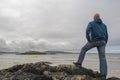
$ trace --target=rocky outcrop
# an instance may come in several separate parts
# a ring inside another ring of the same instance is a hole
[[[38,62],[36,63],[32,63],[20,65],[16,65],[10,68],[2,70],[0,70],[0,80],[101,80],[100,76],[99,78],[99,73],[94,71],[90,69],[87,69],[82,67],[78,67],[74,65],[62,65],[54,66],[50,66],[51,63],[49,62]],[[110,78],[106,79],[108,80],[120,80],[120,78],[112,77]]]

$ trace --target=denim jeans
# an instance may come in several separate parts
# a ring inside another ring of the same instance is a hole
[[[82,48],[77,62],[78,63],[82,65],[82,63],[84,59],[86,52],[92,48],[96,47],[98,51],[99,56],[100,68],[100,74],[106,76],[107,74],[107,64],[106,60],[105,51],[106,42],[103,40],[99,41],[91,42],[89,42]]]

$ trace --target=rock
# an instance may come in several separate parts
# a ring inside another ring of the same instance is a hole
[[[110,78],[106,79],[108,80],[120,80],[120,78],[112,77]]]
[[[16,65],[7,69],[1,70],[0,71],[0,80],[101,80],[99,76],[100,74],[97,72],[90,69],[87,69],[83,67],[78,67],[74,65],[64,65],[66,64],[62,65],[54,66],[50,66],[51,63],[49,62],[36,62],[38,63],[33,63],[18,65]],[[108,80],[120,80],[120,78],[112,77],[110,78],[106,79]]]

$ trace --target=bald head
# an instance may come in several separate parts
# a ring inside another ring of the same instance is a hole
[[[100,14],[98,13],[97,12],[94,16],[94,19],[100,18]]]

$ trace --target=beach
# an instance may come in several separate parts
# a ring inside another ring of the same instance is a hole
[[[50,55],[52,54],[42,55],[24,55],[8,54],[1,54],[0,57],[0,69],[5,69],[13,66],[14,65],[22,64],[27,63],[33,63],[43,61],[52,62],[51,66],[52,65],[53,66],[61,64],[71,64],[76,61],[79,55],[80,54],[58,54]],[[113,77],[111,76],[119,77],[120,79],[120,54],[107,54],[106,57],[107,57],[108,67],[108,77]],[[87,54],[84,60],[83,65],[85,67],[89,69],[91,69],[95,71],[99,71],[99,61],[98,54],[96,53],[92,54],[88,53]]]

